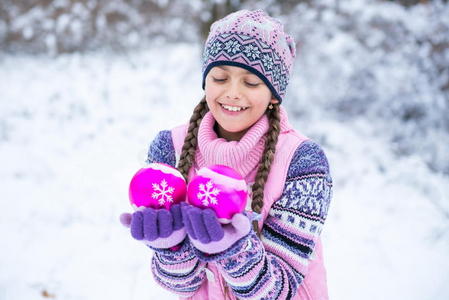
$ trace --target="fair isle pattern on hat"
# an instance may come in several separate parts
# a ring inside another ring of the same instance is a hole
[[[246,10],[240,10],[229,15],[213,23],[203,52],[203,80],[202,87],[205,88],[205,78],[212,67],[219,65],[229,65],[242,67],[257,75],[270,89],[274,96],[281,102],[285,95],[296,50],[293,38],[284,32],[282,23],[266,14],[263,10],[250,11]]]

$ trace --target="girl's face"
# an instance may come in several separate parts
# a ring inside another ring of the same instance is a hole
[[[224,138],[229,141],[232,140],[236,141],[240,139],[254,123],[258,121],[265,112],[270,103],[278,103],[278,100],[273,97],[270,90],[262,80],[256,75],[243,68],[233,66],[221,65],[212,68],[207,75],[205,83],[205,94],[208,107],[218,124],[218,136]]]

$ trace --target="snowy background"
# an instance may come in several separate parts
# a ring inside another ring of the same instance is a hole
[[[333,200],[322,237],[331,299],[449,299],[449,104],[449,17],[449,5],[438,2],[407,6],[389,2],[352,0],[348,1],[319,1],[314,5],[297,5],[281,17],[297,42],[298,56],[285,105],[296,129],[320,143],[328,156],[334,183]],[[20,48],[20,42],[6,44],[7,28],[0,23],[0,103],[1,211],[0,300],[43,299],[177,299],[154,283],[150,270],[151,250],[134,240],[118,221],[119,213],[130,210],[127,193],[130,178],[144,163],[147,147],[158,131],[186,122],[202,96],[200,59],[202,44],[196,40],[163,41],[134,48],[135,32],[130,30],[120,43],[130,46],[126,49],[97,48],[86,51],[65,51],[54,47],[56,36],[36,48]],[[34,23],[38,18],[35,13],[8,20],[31,39],[39,27]],[[173,34],[181,24],[175,19],[166,30]],[[260,7],[268,7],[272,1],[264,1]]]

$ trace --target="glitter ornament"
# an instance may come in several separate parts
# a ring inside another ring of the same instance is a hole
[[[213,165],[213,166],[201,168],[189,184],[187,189],[188,203],[199,208],[210,208],[215,211],[218,219],[222,224],[230,223],[233,215],[237,213],[242,213],[245,209],[248,196],[248,188],[246,182],[240,174],[232,168],[222,165]]]
[[[186,183],[184,178],[180,172],[175,168],[169,165],[161,163],[152,163],[147,166],[137,171],[131,180],[129,187],[129,197],[131,204],[135,210],[143,207],[160,208],[169,209],[172,205],[185,200],[186,190]]]

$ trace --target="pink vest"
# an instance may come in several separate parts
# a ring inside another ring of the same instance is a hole
[[[290,163],[295,152],[299,145],[309,138],[291,129],[280,133],[276,147],[275,157],[264,189],[264,205],[262,211],[262,217],[258,224],[260,231],[269,211],[273,203],[281,197]],[[304,280],[300,285],[298,291],[292,299],[301,299],[328,300],[326,272],[323,262],[321,239],[318,238],[314,251],[315,259],[310,262],[308,270]],[[208,263],[206,270],[207,279],[201,286],[194,296],[187,299],[195,300],[211,300],[236,299],[229,287],[227,285],[214,263]],[[185,137],[187,133],[188,125],[186,124],[174,128],[171,132],[176,155],[178,160],[180,155]],[[195,174],[195,168],[192,167],[189,172],[189,182]],[[249,182],[254,181],[255,173],[255,169],[246,180]]]

